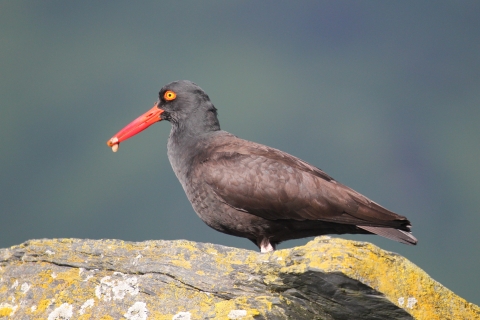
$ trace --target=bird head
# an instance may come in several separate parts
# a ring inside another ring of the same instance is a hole
[[[216,119],[216,110],[210,102],[208,95],[198,86],[194,83],[186,80],[172,82],[166,85],[160,90],[158,100],[151,109],[146,112],[126,126],[115,135],[111,139],[107,141],[107,145],[115,152],[117,151],[120,143],[124,141],[146,129],[153,124],[162,120],[166,120],[176,124],[181,122],[190,117],[191,114],[203,106],[209,106],[210,112],[212,110]]]

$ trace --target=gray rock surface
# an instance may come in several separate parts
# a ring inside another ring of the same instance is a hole
[[[417,319],[424,319],[421,310],[423,302],[427,308],[428,299],[422,299],[413,289],[410,295],[401,293],[402,288],[393,293],[378,278],[393,276],[383,274],[384,269],[372,258],[374,254],[388,263],[396,259],[400,265],[392,264],[392,272],[397,272],[400,267],[405,273],[405,259],[366,243],[319,237],[305,246],[266,254],[216,245],[182,241],[150,241],[134,243],[117,240],[54,239],[32,240],[18,246],[0,250],[0,318],[17,319],[217,319],[413,319],[412,314],[418,313]],[[459,298],[463,304],[463,311],[479,316],[479,308]],[[377,275],[365,266],[369,261],[376,264],[375,269],[382,273]],[[404,275],[406,287],[411,286],[410,275]],[[431,313],[429,319],[436,319],[438,315]],[[407,272],[417,271],[409,265]],[[353,266],[352,261],[360,261]]]

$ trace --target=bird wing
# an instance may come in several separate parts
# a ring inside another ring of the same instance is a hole
[[[396,214],[384,208],[352,189],[340,184],[320,169],[313,166],[302,160],[277,149],[243,140],[238,139],[227,144],[216,146],[207,153],[208,157],[202,158],[196,170],[196,175],[201,175],[206,183],[223,202],[239,210],[253,214],[269,220],[285,219],[306,220],[320,220],[324,221],[378,227],[391,227],[409,230],[409,221],[404,217]]]

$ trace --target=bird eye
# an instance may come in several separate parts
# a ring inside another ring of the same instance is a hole
[[[172,91],[169,90],[164,93],[164,99],[168,101],[174,100],[176,97],[176,93]]]

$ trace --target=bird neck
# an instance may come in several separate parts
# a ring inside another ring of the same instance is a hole
[[[190,116],[183,119],[183,121],[173,122],[167,146],[168,156],[174,172],[184,188],[186,188],[187,177],[191,168],[191,165],[199,154],[203,152],[210,138],[221,132],[219,122],[216,116],[216,109],[199,114],[190,114]]]
[[[195,109],[190,113],[182,118],[172,122],[172,129],[169,137],[181,145],[189,144],[189,141],[197,140],[199,136],[220,130],[220,126],[218,121],[216,108],[211,104],[199,107]]]
[[[211,104],[201,106],[193,110],[188,114],[182,114],[183,118],[171,120],[172,126],[167,146],[169,159],[178,177],[180,172],[184,171],[186,163],[190,163],[192,160],[203,148],[205,141],[208,141],[209,137],[220,131],[220,127],[215,107]]]

